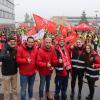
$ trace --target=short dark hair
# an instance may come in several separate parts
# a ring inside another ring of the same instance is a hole
[[[15,36],[10,36],[7,38],[7,42],[9,42],[11,40],[15,40],[15,41],[17,40],[13,37]]]
[[[28,42],[29,39],[33,39],[33,40],[35,39],[31,36],[30,35],[27,39]]]

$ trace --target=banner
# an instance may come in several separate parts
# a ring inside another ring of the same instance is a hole
[[[31,36],[35,37],[34,38],[34,40],[38,40],[43,38],[45,34],[45,32],[43,28],[42,30],[41,30],[36,34]]]
[[[45,34],[45,32],[43,28],[42,30],[41,30],[37,33],[34,35],[30,35],[35,39],[33,40],[38,40],[43,38]],[[26,41],[28,37],[27,35],[23,35],[22,38],[22,43],[26,42]]]
[[[27,36],[26,35],[22,35],[22,44],[26,42],[27,40]]]

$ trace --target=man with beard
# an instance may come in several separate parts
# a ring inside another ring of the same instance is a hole
[[[58,45],[58,47],[57,45],[55,49],[57,57],[59,61],[59,64],[55,66],[56,73],[55,82],[55,97],[54,95],[55,100],[60,100],[60,91],[61,93],[61,100],[66,100],[67,98],[67,93],[66,95],[68,83],[69,71],[70,69],[71,71],[71,62],[70,57],[67,46],[65,44],[64,38],[59,38]]]
[[[4,100],[9,100],[10,98],[10,89],[11,87],[12,96],[12,100],[18,100],[17,89],[17,70],[16,55],[17,51],[16,46],[16,40],[13,36],[9,36],[7,42],[7,43],[3,49],[2,50],[0,56],[0,60],[2,63],[2,67],[1,68],[3,77],[3,81],[4,89],[3,87],[4,91]]]
[[[52,39],[50,38],[45,38],[43,46],[39,49],[38,54],[37,60],[37,64],[39,68],[37,69],[39,69],[40,79],[39,94],[40,99],[38,100],[44,100],[44,87],[45,89],[47,100],[53,100],[53,99],[50,95],[50,90],[49,92],[50,84],[51,76],[54,68],[52,67],[55,66],[58,62],[58,61],[55,54],[54,49],[52,46]]]

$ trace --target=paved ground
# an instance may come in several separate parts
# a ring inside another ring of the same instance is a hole
[[[37,73],[36,78],[36,79],[34,87],[34,98],[35,96],[36,100],[39,100],[38,96],[39,98],[38,94],[39,84],[39,77]],[[98,87],[95,87],[95,93],[94,100],[100,100],[100,78],[99,81],[96,82],[96,86]],[[88,94],[89,93],[88,86],[85,82],[83,85],[82,98],[81,100],[85,100],[85,98]],[[55,88],[54,80],[55,74],[53,74],[51,82],[51,87],[50,91],[51,89],[51,94],[54,95],[54,86]],[[71,100],[70,97],[71,88],[69,87],[71,86],[70,83],[70,78],[69,81],[67,93],[68,99],[66,100]],[[0,87],[0,100],[3,100],[3,83]],[[77,90],[77,84],[76,87],[75,92],[76,90],[75,95],[75,99],[73,100],[78,100],[77,97],[77,92],[78,88]],[[18,83],[18,92],[20,89],[19,80]],[[27,95],[27,100],[28,100],[28,96]],[[19,94],[19,92],[17,93]],[[100,49],[99,48],[99,50],[100,50]],[[99,53],[100,53],[100,52],[99,51]],[[85,81],[86,81],[86,80],[85,79]],[[18,95],[18,96],[19,96],[20,95]],[[10,100],[11,100],[11,99],[10,98]]]
[[[36,79],[34,87],[34,97],[37,99],[35,100],[39,100],[38,95],[39,81],[39,77],[37,73],[36,78]],[[94,100],[100,100],[100,79],[96,84],[97,87],[95,87],[95,93]],[[85,83],[84,82],[82,94],[82,99],[80,100],[85,100],[85,98],[88,94],[89,93],[88,89],[88,85]],[[51,94],[54,95],[54,86],[55,88],[54,81],[54,75],[55,77],[54,73],[51,81],[51,87],[50,91],[51,89]],[[71,100],[70,97],[70,91],[71,93],[70,84],[70,80],[69,78],[69,83],[67,92],[68,98],[67,100]],[[3,100],[3,93],[2,95],[3,91],[1,87],[0,86],[1,90],[0,92],[1,92],[0,96],[0,100]],[[76,90],[75,95],[75,100],[79,100],[77,98],[77,92],[78,88],[77,90],[77,84],[76,87],[75,92]],[[20,87],[18,82],[18,90],[20,90]],[[28,98],[26,99],[28,100]],[[86,81],[86,80],[85,79],[85,81]],[[3,87],[3,84],[2,85]],[[19,93],[18,92],[18,94],[19,94]]]

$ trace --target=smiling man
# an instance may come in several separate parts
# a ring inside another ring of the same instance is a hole
[[[2,50],[0,56],[0,61],[2,61],[2,73],[3,77],[4,91],[4,100],[9,100],[10,96],[10,89],[11,87],[12,95],[12,100],[18,100],[17,91],[17,70],[16,55],[17,52],[16,47],[16,42],[15,38],[11,36],[11,37],[8,38],[7,43],[3,49]]]
[[[58,61],[55,54],[54,49],[52,46],[52,39],[50,38],[46,38],[44,41],[44,42],[43,46],[39,49],[37,59],[37,64],[39,68],[37,69],[39,69],[40,79],[39,94],[40,99],[38,100],[44,100],[44,88],[46,88],[46,92],[45,90],[46,94],[47,100],[53,100],[53,99],[50,95],[50,90],[49,92],[50,84],[51,76],[54,68],[53,68],[56,63],[58,63]]]

